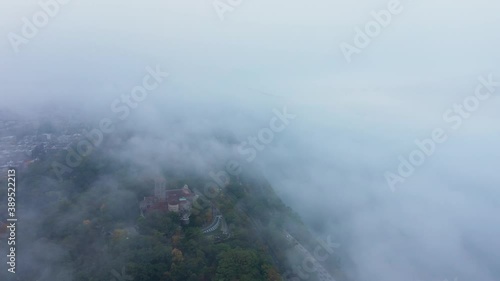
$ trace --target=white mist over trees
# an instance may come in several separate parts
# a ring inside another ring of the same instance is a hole
[[[146,167],[154,175],[162,164],[200,172],[217,172],[242,149],[255,151],[251,164],[259,166],[279,196],[300,215],[318,237],[333,236],[346,263],[345,270],[355,280],[471,280],[494,281],[500,278],[498,266],[500,248],[499,159],[500,88],[468,118],[461,117],[460,130],[448,131],[449,140],[439,146],[434,154],[393,192],[386,182],[385,172],[399,167],[399,156],[407,156],[416,148],[414,140],[428,138],[434,129],[448,126],[442,115],[474,93],[478,77],[491,75],[500,82],[499,1],[402,1],[405,10],[348,64],[339,46],[344,42],[353,42],[356,27],[363,27],[371,18],[371,12],[384,9],[389,1],[273,1],[244,1],[221,20],[211,1],[72,1],[64,5],[34,37],[14,50],[8,36],[11,31],[21,36],[25,17],[29,19],[41,9],[35,1],[0,3],[0,32],[4,36],[0,43],[0,114],[36,118],[58,108],[63,116],[72,116],[98,128],[101,119],[110,118],[120,130],[133,132],[134,136],[126,141],[112,134],[104,136],[125,149],[111,157]],[[111,107],[143,82],[146,67],[157,65],[170,75],[123,119]],[[251,145],[248,137],[256,137],[284,107],[296,117],[267,144]],[[43,253],[45,245],[37,245],[36,253]]]

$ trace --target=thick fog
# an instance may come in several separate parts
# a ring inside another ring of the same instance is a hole
[[[500,66],[500,2],[492,0],[462,1],[401,1],[385,27],[363,47],[355,45],[356,28],[362,28],[373,19],[372,11],[387,10],[395,1],[282,0],[276,1],[158,1],[88,1],[70,0],[58,5],[46,24],[25,36],[25,18],[33,22],[33,15],[42,10],[38,1],[0,1],[0,104],[2,115],[17,114],[34,119],[46,114],[73,116],[98,127],[101,120],[107,117],[118,122],[114,125],[134,130],[136,134],[116,157],[148,168],[153,175],[159,165],[181,166],[198,171],[215,172],[235,155],[242,161],[258,165],[284,202],[298,212],[314,233],[324,240],[330,234],[339,245],[347,273],[358,281],[387,280],[401,281],[472,280],[491,281],[500,280],[500,190],[500,148]],[[152,72],[151,88],[141,101],[129,106],[122,100]],[[250,140],[270,128],[274,138],[252,147]],[[233,143],[222,142],[217,134],[229,134],[237,140]],[[278,114],[282,125],[277,131],[271,123]],[[346,56],[345,43],[359,50]]]

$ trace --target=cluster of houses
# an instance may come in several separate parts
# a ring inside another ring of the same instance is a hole
[[[30,123],[34,123],[37,121],[26,121],[4,120],[0,120],[0,152],[0,171],[3,175],[8,168],[20,168],[31,163],[46,154],[59,151],[67,148],[72,143],[81,139],[82,135],[75,133],[70,133],[66,131],[56,134],[40,133],[36,126]],[[15,135],[14,132],[22,132],[22,134]]]

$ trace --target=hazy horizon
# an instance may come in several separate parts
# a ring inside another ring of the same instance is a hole
[[[474,94],[483,76],[500,82],[500,15],[500,3],[492,0],[464,1],[401,1],[402,13],[392,16],[390,24],[348,63],[339,46],[344,42],[354,45],[355,29],[372,20],[371,12],[385,9],[390,1],[276,1],[272,3],[243,0],[220,20],[212,1],[150,1],[143,3],[128,1],[72,1],[60,7],[60,11],[16,52],[8,36],[11,32],[22,35],[23,17],[30,18],[40,9],[37,1],[1,2],[0,81],[0,113],[38,119],[41,113],[76,117],[97,129],[102,118],[117,120],[117,125],[137,133],[124,147],[128,148],[115,157],[150,167],[176,161],[199,170],[213,170],[233,157],[238,146],[268,126],[276,112],[285,110],[296,116],[261,150],[257,149],[253,163],[259,166],[282,200],[296,211],[318,237],[334,237],[347,261],[346,272],[356,281],[380,280],[401,281],[469,280],[500,281],[500,269],[495,261],[500,258],[500,203],[499,147],[500,91],[497,81],[496,90],[459,124],[443,117],[447,111]],[[443,128],[447,137],[405,181],[392,191],[385,177],[386,172],[398,173],[399,156],[405,158],[418,147],[414,141],[432,138],[434,129]],[[148,67],[169,73],[122,122],[112,104],[142,82]],[[213,136],[217,132],[228,132],[236,138],[237,144],[226,144]]]

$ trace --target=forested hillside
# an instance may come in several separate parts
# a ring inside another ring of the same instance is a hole
[[[188,225],[180,222],[179,214],[172,212],[162,212],[142,215],[138,204],[144,197],[152,194],[154,183],[149,172],[132,163],[121,162],[109,156],[109,147],[104,146],[60,180],[54,175],[52,163],[63,160],[64,152],[45,156],[18,172],[18,209],[20,221],[18,255],[20,267],[16,276],[20,280],[64,280],[87,281],[116,280],[151,281],[170,280],[239,280],[244,281],[300,279],[293,271],[295,266],[290,258],[296,243],[286,238],[286,233],[290,232],[307,247],[314,248],[316,242],[293,211],[284,205],[264,179],[249,167],[241,176],[231,177],[229,184],[209,198],[202,192],[208,178],[186,171],[159,169],[167,181],[169,190],[186,184],[198,194]],[[217,214],[221,215],[225,229],[224,233],[219,229],[203,234],[203,229],[214,221]],[[332,256],[325,263],[340,277],[338,257]],[[308,274],[308,279],[315,280],[314,274]]]

